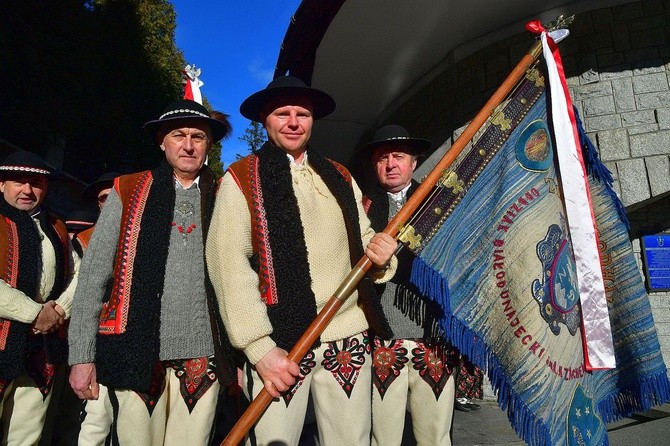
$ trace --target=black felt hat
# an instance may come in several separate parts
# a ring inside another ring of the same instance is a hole
[[[152,137],[157,135],[157,133],[163,124],[168,123],[176,122],[180,120],[189,120],[198,119],[209,123],[214,141],[218,141],[229,135],[231,131],[231,127],[227,120],[225,122],[211,117],[209,111],[202,105],[194,101],[185,99],[181,99],[170,104],[165,108],[159,118],[145,123],[143,127]]]
[[[334,99],[326,93],[320,90],[309,87],[299,78],[292,76],[280,76],[271,81],[266,88],[251,95],[243,101],[240,107],[240,113],[245,117],[251,120],[260,122],[261,118],[260,116],[267,104],[272,100],[278,97],[303,97],[310,100],[313,108],[312,113],[315,120],[322,118],[333,112],[336,106]]]
[[[86,186],[82,193],[82,198],[86,200],[96,200],[99,192],[104,189],[111,188],[113,184],[115,178],[121,174],[117,172],[106,172],[99,176],[97,180],[90,184]]]
[[[371,141],[363,146],[363,150],[371,151],[375,148],[382,146],[388,146],[401,145],[409,148],[417,156],[421,154],[430,148],[431,142],[426,139],[410,137],[409,132],[403,127],[399,125],[387,125],[378,129],[374,134]]]
[[[78,232],[89,228],[94,226],[98,218],[98,214],[89,210],[81,209],[74,209],[68,216],[65,222],[68,232]]]
[[[4,175],[12,173],[30,173],[39,174],[47,176],[51,176],[53,172],[51,167],[39,156],[31,152],[20,150],[9,154],[0,166],[0,175]]]

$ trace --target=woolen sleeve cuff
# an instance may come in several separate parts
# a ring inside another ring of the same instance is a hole
[[[72,365],[84,363],[91,363],[95,362],[95,340],[84,342],[78,342],[69,337],[69,351],[68,364]]]
[[[243,350],[246,356],[253,365],[257,364],[262,358],[274,348],[276,347],[276,343],[268,336],[265,336],[252,342]]]
[[[395,274],[397,270],[398,262],[397,258],[394,254],[390,260],[388,268],[384,269],[378,269],[373,267],[370,272],[370,276],[376,284],[380,284],[388,282]]]

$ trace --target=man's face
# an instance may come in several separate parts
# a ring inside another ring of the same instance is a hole
[[[270,102],[266,108],[266,112],[262,117],[269,140],[276,146],[297,159],[303,154],[307,147],[307,144],[310,138],[313,121],[311,101],[305,98],[295,97],[284,97]]]
[[[417,164],[416,158],[408,148],[400,145],[393,145],[395,146],[378,147],[373,150],[372,160],[376,174],[378,183],[385,191],[395,193],[400,191],[410,184],[412,176]]]
[[[40,206],[46,195],[48,188],[48,180],[46,175],[25,173],[13,175],[3,181],[0,181],[0,190],[8,204],[20,210],[25,211],[30,213]]]
[[[103,189],[98,193],[97,198],[97,203],[101,211],[111,191],[111,187],[107,188]]]
[[[162,141],[161,147],[165,154],[167,160],[172,167],[176,176],[181,179],[195,179],[203,165],[205,161],[212,144],[211,132],[209,124],[200,120],[194,120],[180,121],[181,127],[164,127],[161,129]]]

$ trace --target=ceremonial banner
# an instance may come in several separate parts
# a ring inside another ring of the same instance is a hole
[[[498,396],[498,400],[518,434],[530,445],[608,445],[605,423],[670,400],[670,388],[645,289],[633,255],[622,208],[611,188],[611,178],[584,134],[581,143],[588,178],[616,364],[616,369],[588,371],[585,362],[580,289],[562,191],[555,167],[556,141],[550,117],[543,65],[530,70],[524,78],[447,172],[411,222],[411,234],[400,236],[417,254],[411,278],[423,293],[443,306],[446,315],[440,322],[448,338],[476,364],[486,371]]]

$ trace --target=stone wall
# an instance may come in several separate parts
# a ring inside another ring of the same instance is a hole
[[[612,173],[615,180],[614,187],[627,209],[631,223],[631,238],[641,269],[640,236],[670,231],[670,0],[646,0],[580,13],[575,17],[570,36],[559,44],[573,100],[585,124],[586,131],[599,149],[601,158]],[[533,43],[533,37],[528,33],[521,33],[491,45],[460,60],[445,64],[447,68],[386,118],[384,122],[402,124],[415,136],[445,142],[417,169],[416,177],[421,178],[432,169],[467,123],[477,112]],[[670,293],[650,293],[650,299],[666,364],[670,366]]]
[[[630,232],[633,241],[633,248],[642,272],[641,247],[641,237],[645,235],[653,235],[661,233],[670,233],[670,195],[627,214],[632,228]],[[667,366],[670,367],[670,292],[654,292],[649,295],[662,352]],[[666,176],[670,174],[666,170]]]

